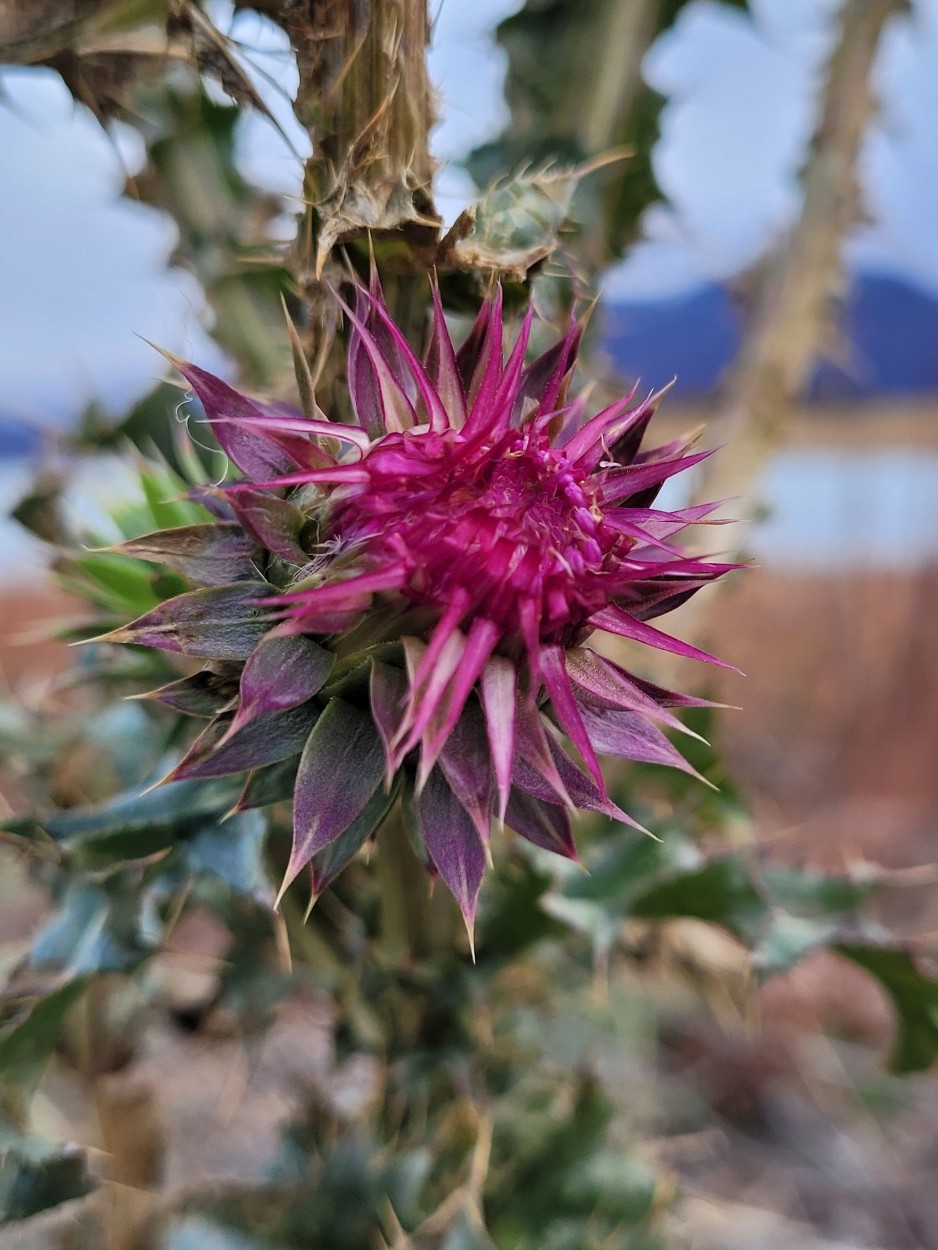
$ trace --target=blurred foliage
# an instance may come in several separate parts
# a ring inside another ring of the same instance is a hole
[[[654,987],[634,985],[644,948],[684,917],[725,935],[755,978],[784,972],[813,950],[831,950],[877,978],[896,1006],[895,1070],[924,1070],[938,1056],[938,984],[918,951],[886,934],[872,917],[889,874],[829,875],[771,865],[748,840],[749,818],[716,753],[693,741],[687,757],[720,791],[704,794],[690,776],[636,765],[616,777],[615,798],[660,834],[660,841],[598,819],[589,823],[583,868],[507,840],[495,843],[496,870],[482,898],[475,966],[445,923],[432,959],[416,962],[388,939],[385,863],[396,869],[387,838],[377,846],[377,873],[361,851],[305,922],[288,895],[280,919],[270,907],[290,846],[275,770],[251,780],[259,807],[236,812],[238,781],[181,781],[150,789],[182,756],[192,733],[173,708],[136,697],[198,667],[143,648],[116,650],[94,638],[189,588],[184,566],[174,570],[111,548],[156,530],[200,525],[210,514],[215,457],[175,438],[178,392],[161,386],[116,424],[90,409],[76,437],[80,448],[137,446],[138,492],[112,511],[106,533],[77,528],[62,499],[63,481],[46,475],[16,510],[19,520],[57,548],[55,572],[90,615],[63,627],[62,636],[86,643],[44,706],[0,708],[3,768],[15,777],[32,814],[6,819],[2,840],[52,903],[31,944],[4,953],[0,1051],[0,1222],[15,1222],[85,1195],[107,1172],[97,1152],[43,1136],[40,1109],[59,1075],[95,1082],[132,1063],[140,1023],[174,1014],[209,1044],[208,1021],[220,1019],[253,1057],[282,1009],[312,993],[329,998],[337,1065],[366,1062],[374,1086],[349,1110],[329,1081],[299,1091],[275,1159],[261,1161],[250,1184],[209,1185],[163,1196],[142,1244],[163,1250],[358,1250],[371,1245],[403,1250],[648,1250],[668,1244],[672,1181],[651,1167],[636,1138],[647,1126],[610,1073],[611,1059],[651,1067]],[[199,5],[166,0],[92,0],[65,6],[8,4],[0,17],[0,60],[51,66],[102,121],[119,116],[144,137],[148,163],[126,192],[170,214],[180,230],[176,258],[197,276],[215,313],[214,334],[251,384],[277,388],[290,368],[279,295],[303,284],[270,236],[281,204],[248,185],[235,166],[235,124],[243,107],[261,107],[235,57]],[[683,9],[683,0],[531,0],[498,30],[509,59],[510,130],[472,156],[471,169],[490,189],[438,245],[448,308],[465,312],[493,271],[509,276],[508,299],[522,303],[530,274],[552,254],[571,214],[578,224],[568,246],[574,272],[594,274],[632,240],[642,210],[658,196],[651,159],[662,101],[639,77],[642,54]],[[228,939],[210,990],[181,1013],[155,969],[177,924],[208,913]],[[398,308],[409,300],[419,329],[427,295],[404,277],[400,239],[378,238],[374,249]],[[699,992],[721,976],[701,946],[692,972]],[[624,146],[631,156],[586,173],[594,158]],[[235,103],[221,106],[205,93],[203,77],[220,84]],[[690,714],[690,727],[709,734],[709,716]],[[369,257],[353,244],[350,262],[366,268]]]
[[[149,789],[182,755],[189,732],[173,709],[145,700],[113,705],[111,693],[149,690],[179,672],[165,654],[136,649],[131,666],[103,642],[81,650],[90,677],[72,717],[56,716],[55,746],[37,759],[32,743],[44,736],[42,711],[7,729],[8,767],[18,768],[36,801],[35,814],[6,822],[6,836],[56,905],[8,977],[6,1018],[0,1031],[0,1072],[8,1089],[0,1185],[10,1221],[75,1198],[100,1178],[100,1168],[69,1144],[37,1145],[31,1110],[46,1064],[69,1067],[82,1024],[74,1009],[98,986],[134,985],[133,1017],[166,1007],[160,980],[147,972],[180,917],[207,908],[231,938],[208,1009],[222,1011],[244,1043],[263,1038],[282,1007],[313,986],[335,1003],[334,1041],[339,1059],[374,1063],[375,1085],[364,1112],[343,1110],[326,1088],[306,1088],[283,1135],[281,1152],[251,1184],[191,1188],[162,1202],[149,1245],[297,1250],[312,1245],[353,1248],[381,1243],[429,1250],[509,1246],[523,1250],[587,1250],[613,1246],[642,1250],[667,1245],[671,1184],[637,1156],[623,1094],[602,1075],[607,1057],[649,1046],[635,989],[625,991],[641,930],[667,937],[669,923],[688,916],[732,935],[757,979],[785,971],[813,949],[831,949],[879,979],[896,1004],[896,1071],[922,1070],[938,1056],[938,985],[916,952],[883,932],[871,917],[870,902],[889,885],[888,875],[833,876],[771,865],[744,838],[746,810],[729,783],[700,802],[699,783],[682,773],[637,764],[617,777],[615,797],[658,831],[661,841],[596,818],[587,832],[582,868],[515,841],[495,845],[496,872],[481,901],[477,964],[449,937],[430,960],[417,963],[385,942],[381,877],[358,855],[305,924],[288,895],[283,918],[294,967],[285,964],[271,897],[289,851],[288,813],[283,804],[229,815],[240,791],[237,779],[180,782]],[[102,551],[60,558],[65,581],[109,623],[176,589],[147,561]],[[160,463],[140,462],[140,495],[115,510],[112,539],[199,519],[198,487]],[[709,779],[722,776],[720,759],[703,741],[692,741],[693,764]],[[84,779],[77,792],[62,780],[63,763],[81,750]],[[608,987],[605,1002],[584,1002],[584,985],[598,972]],[[693,730],[709,734],[713,713],[697,711],[687,717]],[[699,988],[715,976],[702,949]],[[394,853],[382,838],[376,857]]]
[[[512,120],[502,135],[473,151],[467,167],[481,187],[505,176],[506,171],[581,168],[608,154],[616,159],[584,178],[572,202],[573,235],[567,249],[575,274],[583,273],[588,280],[621,254],[635,238],[643,211],[662,196],[653,170],[653,150],[659,134],[659,119],[666,100],[641,77],[641,61],[653,42],[675,22],[689,0],[529,0],[497,27],[497,40],[509,58],[505,92]],[[730,7],[747,10],[746,0],[721,0]]]
[[[35,1137],[8,1133],[0,1129],[0,1224],[23,1220],[62,1204],[84,1196],[92,1190],[93,1183],[88,1175],[85,1154],[74,1147],[53,1145]]]

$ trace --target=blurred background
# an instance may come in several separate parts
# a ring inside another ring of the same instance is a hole
[[[448,224],[500,170],[556,168],[620,150],[620,160],[583,177],[553,266],[602,291],[588,346],[594,374],[658,387],[677,377],[659,422],[663,439],[705,423],[707,441],[734,447],[708,488],[737,501],[746,529],[730,531],[757,566],[682,625],[747,672],[720,689],[740,710],[720,715],[718,737],[770,860],[857,872],[872,861],[907,875],[888,919],[906,937],[938,933],[934,864],[938,818],[938,356],[938,0],[840,5],[833,0],[659,3],[434,0],[430,72],[438,93],[436,205]],[[109,119],[106,93],[83,97],[81,71],[54,46],[25,54],[15,6],[0,6],[0,41],[11,64],[0,72],[0,511],[10,511],[63,430],[78,431],[87,454],[72,467],[75,499],[90,512],[123,490],[116,448],[142,419],[162,372],[147,339],[221,373],[264,387],[283,368],[285,339],[275,293],[276,246],[293,238],[309,141],[291,111],[298,74],[285,34],[257,13],[208,4],[215,27],[231,35],[263,110],[234,109],[227,94],[211,84],[197,109],[184,88],[134,100],[140,123]],[[924,1076],[901,1087],[878,1074],[876,1062],[890,1042],[890,1011],[874,983],[822,952],[759,991],[761,1028],[729,1026],[719,1009],[691,1011],[672,1061],[718,1113],[718,1126],[674,1146],[668,1160],[689,1186],[700,1247],[914,1247],[938,1244],[938,1200],[928,1179],[938,1161],[938,1097]],[[56,646],[22,639],[58,609],[42,547],[12,520],[0,520],[0,681],[28,697],[67,658]],[[0,928],[12,935],[30,923],[32,900],[5,897]],[[40,1246],[23,1234],[0,1234],[2,1246]]]

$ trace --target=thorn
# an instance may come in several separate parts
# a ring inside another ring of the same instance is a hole
[[[240,720],[237,713],[221,738],[215,745],[216,750],[226,744],[250,722],[250,717]]]
[[[139,797],[144,797],[158,788],[175,780],[173,775],[177,769],[174,768],[162,778],[156,781],[141,791]]]
[[[80,550],[85,553],[90,554],[103,554],[120,553],[125,545],[125,541],[113,544],[95,547],[85,544],[81,544]]]
[[[273,908],[275,912],[279,911],[280,904],[288,888],[293,882],[298,874],[298,869],[291,872],[290,866],[288,866],[274,903]]]
[[[282,914],[275,910],[273,923],[276,949],[281,971],[289,975],[293,973],[293,963],[289,940],[289,936],[285,920]]]
[[[135,336],[137,337],[148,346],[166,359],[175,368],[179,369],[187,363],[166,349],[161,347],[144,336],[135,332]]]
[[[425,757],[422,751],[415,783],[415,797],[420,798],[426,785],[433,766],[425,767]]]
[[[94,643],[108,642],[113,643],[122,643],[132,641],[133,636],[126,627],[122,626],[114,630],[88,638],[75,640],[67,644],[71,647],[87,645]]]
[[[286,302],[285,296],[281,292],[281,301],[290,341],[294,370],[303,413],[307,419],[316,419],[318,413],[322,415],[315,397],[315,385],[311,370],[302,347],[302,343]]]

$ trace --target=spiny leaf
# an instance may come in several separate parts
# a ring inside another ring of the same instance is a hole
[[[239,486],[226,491],[225,495],[243,528],[257,543],[285,560],[303,565],[309,558],[300,541],[300,536],[307,521],[298,509],[284,499],[270,493]]]
[[[221,672],[208,668],[190,676],[178,679],[158,688],[134,697],[151,699],[186,715],[212,718],[221,712],[237,697],[238,683],[229,673]]]
[[[306,702],[319,691],[329,676],[335,664],[335,653],[300,635],[270,636],[262,640],[245,665],[240,684],[241,700],[231,732],[257,717],[288,710]]]
[[[219,586],[258,576],[251,559],[256,553],[255,544],[237,523],[216,522],[165,529],[125,541],[116,549],[127,555],[168,565],[190,580],[206,586]]]
[[[417,803],[421,836],[430,859],[460,907],[471,941],[478,897],[486,863],[485,847],[469,814],[456,797],[439,768],[434,768]]]
[[[307,701],[300,706],[258,717],[238,727],[235,722],[214,722],[200,735],[179,764],[171,771],[166,780],[173,781],[223,777],[252,770],[290,758],[301,750],[316,720],[318,708],[314,701]]]
[[[356,820],[381,783],[384,770],[384,754],[380,738],[370,716],[340,699],[333,697],[320,717],[304,748],[297,775],[294,803],[294,835],[293,848],[281,893],[315,854],[323,850]]]
[[[265,584],[239,582],[232,585],[196,590],[172,598],[127,625],[100,637],[98,641],[135,644],[197,657],[220,660],[246,660],[276,619],[273,610],[260,602],[271,596],[272,588]]]
[[[54,966],[71,978],[114,972],[129,972],[153,953],[154,948],[144,936],[139,911],[140,899],[135,886],[123,877],[113,877],[100,884],[75,879],[69,887],[58,911],[33,940],[30,961],[37,966]]]
[[[397,787],[389,794],[381,790],[376,791],[358,818],[338,837],[320,852],[313,856],[310,865],[312,894],[314,899],[326,889],[340,874],[379,827],[393,805],[397,795]]]
[[[233,798],[231,784],[216,782],[183,782],[141,794],[138,790],[123,793],[106,803],[96,807],[61,812],[42,819],[41,825],[50,836],[68,846],[100,853],[107,851],[124,858],[131,859],[168,844],[179,831],[198,818],[223,812]],[[144,850],[140,839],[157,838],[158,845]]]

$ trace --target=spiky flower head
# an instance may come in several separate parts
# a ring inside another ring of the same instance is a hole
[[[340,424],[249,399],[193,365],[177,362],[243,480],[201,496],[218,521],[133,541],[125,550],[167,561],[206,586],[163,603],[111,637],[207,659],[206,669],[153,693],[164,704],[211,719],[169,779],[204,778],[248,772],[240,809],[293,794],[294,842],[284,888],[306,868],[316,897],[369,839],[399,800],[430,874],[442,876],[471,927],[493,826],[501,821],[536,845],[573,858],[572,808],[591,809],[634,824],[607,795],[598,756],[608,755],[690,769],[661,730],[680,727],[671,708],[701,702],[655,687],[585,645],[596,630],[703,661],[712,658],[649,624],[732,567],[688,557],[673,544],[674,535],[714,510],[708,506],[661,512],[652,505],[664,481],[702,459],[683,444],[640,450],[658,396],[634,405],[630,394],[587,419],[584,399],[567,396],[582,330],[576,324],[544,354],[526,364],[531,311],[505,359],[501,292],[486,300],[465,343],[455,351],[436,290],[429,345],[421,362],[393,321],[375,279],[346,312],[349,322],[348,385],[356,423]]]

